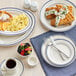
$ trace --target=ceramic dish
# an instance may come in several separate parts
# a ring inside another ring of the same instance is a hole
[[[18,8],[7,7],[9,8],[4,8],[0,9],[0,11],[6,11],[10,13],[12,14],[10,15],[14,15],[15,17],[15,15],[24,14],[28,17],[29,21],[28,19],[28,26],[27,24],[25,28],[21,30],[15,31],[11,32],[13,31],[0,31],[1,36],[2,35],[11,36],[24,34],[29,28],[30,30],[30,28],[32,25],[32,21],[31,17],[28,12],[27,10],[23,10]]]
[[[16,58],[16,59],[18,63],[17,67],[17,71],[15,75],[11,75],[14,76],[22,76],[24,70],[24,66],[22,62]],[[5,59],[1,64],[0,68],[1,67],[2,68],[4,64]],[[2,75],[4,76],[8,76],[10,75]],[[1,73],[3,74],[3,72]]]
[[[55,41],[58,47],[62,47],[60,49],[62,49],[62,51],[63,51],[69,55],[69,57],[63,56],[64,57],[64,60],[61,57],[59,53],[55,48],[53,48],[52,46],[47,46],[46,48],[48,49],[46,49],[46,56],[47,56],[47,58],[49,59],[49,61],[51,61],[53,64],[56,64],[56,65],[63,65],[69,63],[73,58],[74,57],[74,49],[71,43],[68,41],[63,39],[59,39],[57,40],[56,38]],[[71,50],[73,50],[71,51]],[[63,54],[62,55],[63,55]],[[70,57],[70,58],[69,57]],[[54,59],[53,59],[54,58]],[[56,61],[56,62],[55,62]]]
[[[46,49],[47,47],[46,43],[47,41],[48,40],[44,41],[44,42],[41,49],[41,53],[44,60],[49,64],[55,67],[64,67],[69,65],[74,61],[76,56],[76,51],[75,53],[76,50],[74,42],[69,38],[65,36],[61,35],[56,35],[52,37],[56,40],[58,39],[59,41],[56,42],[60,42],[61,39],[63,43],[63,40],[64,42],[65,40],[64,45],[65,43],[70,44],[68,45],[69,49],[73,50],[71,57],[70,59],[69,57],[69,61],[64,62],[61,64],[53,62],[53,60],[51,60],[50,56],[51,55],[47,56],[48,54]],[[66,42],[66,41],[67,41],[68,42]],[[49,52],[49,51],[48,50],[48,52]]]
[[[28,65],[32,67],[36,66],[38,63],[38,61],[36,57],[29,57],[27,61]]]
[[[31,16],[32,22],[32,26],[29,30],[28,29],[26,33],[25,31],[25,34],[14,36],[4,36],[0,35],[0,46],[11,46],[16,44],[20,42],[29,36],[32,32],[34,28],[36,20],[35,22],[35,18],[34,15],[30,12],[28,11],[27,13]]]
[[[40,19],[43,25],[47,28],[53,31],[60,32],[62,32],[67,31],[71,29],[75,26],[76,20],[73,21],[71,25],[66,26],[66,25],[59,27],[61,26],[57,27],[53,27],[51,24],[50,26],[49,19],[48,21],[45,17],[45,10],[47,7],[51,7],[56,5],[56,4],[69,5],[73,6],[74,10],[73,9],[74,13],[74,18],[76,15],[76,7],[73,3],[68,0],[59,1],[57,0],[58,1],[52,0],[50,0],[46,2],[41,9],[40,14]]]
[[[31,47],[30,43],[22,43],[18,46],[17,51],[18,55],[23,58],[25,58],[31,55],[32,51],[32,47]]]

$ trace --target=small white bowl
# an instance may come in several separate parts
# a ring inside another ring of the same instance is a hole
[[[28,65],[32,67],[36,66],[38,63],[38,61],[36,57],[29,57],[27,61]]]
[[[31,52],[30,54],[26,55],[24,55],[24,56],[20,54],[18,50],[19,50],[19,47],[21,44],[17,47],[17,54],[18,56],[23,58],[27,58],[31,55],[32,51]],[[27,42],[30,46],[32,49],[32,45],[28,42]],[[27,44],[25,43],[21,43],[25,45]]]

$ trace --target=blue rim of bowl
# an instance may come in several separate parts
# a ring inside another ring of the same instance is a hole
[[[21,65],[22,63],[23,69],[21,73],[20,76],[22,76],[22,75],[24,71],[24,66],[22,62],[22,61],[15,57],[13,58],[18,59],[16,60],[20,61]],[[1,69],[1,65],[4,63],[5,59],[1,62],[0,67]],[[1,71],[1,73],[2,73],[2,72]]]
[[[33,26],[31,32],[24,38],[20,40],[16,43],[4,44],[0,44],[0,46],[11,46],[15,45],[19,43],[25,39],[32,33],[36,23],[36,21],[35,17],[33,13],[29,11],[26,12],[30,13],[33,17],[33,21],[34,19],[33,23],[34,21]],[[14,8],[12,7],[6,7],[9,8]],[[24,9],[23,11],[25,11]],[[2,7],[2,9],[3,9],[3,8]],[[17,9],[18,9],[18,8],[17,7]]]
[[[52,63],[46,54],[46,56],[51,63],[55,65],[53,66],[60,67],[67,66],[71,64],[74,60],[73,60],[75,57],[76,53],[75,52],[75,48],[71,42],[67,40],[63,39],[55,39],[55,41],[59,40],[63,40],[69,42],[67,43],[71,44],[74,50],[74,55],[71,61],[68,63],[62,65],[53,63],[53,61]],[[46,52],[47,55],[47,50],[48,46],[46,46],[46,50],[45,48]]]
[[[6,8],[1,8],[0,10],[4,10],[4,9],[15,9],[15,10],[18,10],[24,12],[24,13],[27,13],[31,19],[32,20],[31,16],[28,14],[29,11],[28,10],[23,10],[24,9],[14,8],[14,7],[6,7]],[[30,29],[32,25],[32,23],[31,24],[30,27],[26,27],[26,30],[20,33],[20,32],[15,34],[4,34],[4,33],[0,33],[1,35],[5,35],[5,36],[15,36],[15,35],[20,35],[26,32],[28,29]],[[24,29],[20,30],[21,31]],[[33,22],[31,21],[31,22]],[[31,12],[30,12],[31,13]]]
[[[48,2],[53,1],[54,0],[48,0],[48,1],[44,3],[40,11],[40,20],[43,25],[44,25],[41,20],[41,12],[43,8]],[[63,0],[66,1],[70,3],[76,8],[76,5],[70,1],[68,0]],[[56,32],[65,32],[63,31],[54,31]],[[68,30],[64,30],[66,31],[70,30],[69,28]],[[71,27],[74,28],[76,26]],[[46,26],[45,27],[48,29]],[[55,30],[51,30],[53,31]]]

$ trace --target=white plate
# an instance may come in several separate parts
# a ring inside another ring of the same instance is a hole
[[[73,59],[74,55],[74,49],[71,43],[66,40],[66,41],[63,39],[57,39],[59,40],[55,39],[54,39],[56,43],[58,48],[60,48],[63,52],[67,53],[70,57],[71,58],[66,58],[67,57],[63,56],[65,59],[65,61],[60,57],[59,53],[56,49],[51,46],[47,46],[46,49],[47,47],[46,51],[48,51],[46,53],[49,60],[54,64],[59,65],[63,65],[68,63]],[[50,41],[50,43],[51,43],[51,42]],[[71,52],[71,50],[72,50],[72,51]]]
[[[34,15],[30,12],[26,12],[28,13],[29,13],[29,14],[31,17],[32,21],[32,25],[30,29],[25,32],[26,33],[22,35],[12,36],[4,36],[0,35],[0,46],[11,46],[16,44],[20,42],[29,36],[32,32],[34,28],[36,21]]]
[[[48,38],[45,40],[42,46],[41,51],[42,56],[45,61],[49,64],[56,67],[64,67],[70,65],[75,59],[76,54],[75,51],[76,50],[74,42],[69,38],[65,36],[61,35],[54,35],[53,37],[56,41],[57,39],[60,40],[64,40],[68,42],[66,43],[70,45],[67,46],[72,50],[73,50],[73,53],[71,53],[75,55],[70,57],[72,58],[68,59],[71,60],[67,62],[69,63],[65,62],[64,61],[63,65],[59,64],[58,65],[53,62],[52,60],[51,62],[50,56],[48,59],[47,54],[47,52],[46,47],[47,47],[46,43]],[[65,43],[65,42],[64,41],[64,43]],[[71,47],[70,48],[70,46],[71,46]],[[65,64],[64,65],[64,63],[65,63]]]
[[[50,0],[46,2],[41,9],[40,14],[40,19],[43,25],[47,28],[53,31],[60,32],[67,31],[73,28],[76,24],[76,20],[72,22],[73,23],[69,26],[55,27],[51,26],[49,22],[50,21],[46,19],[45,16],[45,9],[48,7],[55,6],[57,4],[70,5],[74,7],[74,17],[76,17],[76,7],[73,3],[68,0],[64,0],[60,1],[56,0],[58,1],[52,0]]]
[[[27,16],[29,20],[29,21],[28,25],[23,29],[18,31],[12,31],[14,32],[10,31],[0,31],[0,33],[1,35],[12,36],[24,34],[29,28],[30,30],[30,28],[32,25],[32,20],[30,14],[28,12],[30,11],[20,9],[18,8],[6,7],[8,8],[4,8],[0,9],[0,10],[9,12],[13,15],[17,15],[22,14],[28,15]]]
[[[24,69],[24,65],[23,64],[20,60],[16,59],[18,64],[17,67],[16,71],[17,69],[17,71],[15,75],[11,75],[13,76],[22,76]],[[4,63],[5,59],[1,64],[1,69],[4,65]],[[2,75],[5,76],[10,76],[10,75]],[[1,73],[3,74],[3,72]]]

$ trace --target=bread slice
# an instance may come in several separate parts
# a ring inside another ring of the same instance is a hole
[[[67,6],[69,11],[68,14],[67,13],[64,19],[60,19],[60,21],[58,25],[58,26],[71,24],[74,20],[73,11],[73,7],[71,6]],[[56,22],[56,18],[52,19],[51,20],[51,25],[53,26],[57,25],[55,24]],[[60,5],[56,5],[56,7],[60,9],[62,6]]]
[[[52,14],[49,15],[45,17],[48,19],[52,19],[56,17],[56,15]],[[49,7],[47,8],[46,8],[45,12],[46,10],[46,12],[54,9],[57,10],[57,8],[55,7]]]

